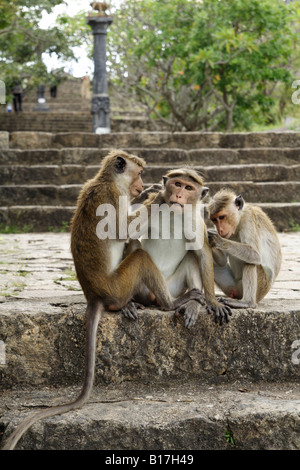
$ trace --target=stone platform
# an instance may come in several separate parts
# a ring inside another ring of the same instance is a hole
[[[18,445],[20,449],[228,449],[300,449],[300,258],[299,233],[279,233],[283,254],[283,265],[277,281],[268,295],[255,310],[235,310],[228,325],[218,326],[204,310],[193,329],[186,329],[181,318],[175,319],[173,313],[150,309],[141,310],[137,322],[131,322],[118,314],[105,314],[99,324],[96,385],[89,403],[80,410],[44,420],[27,432]],[[84,321],[85,301],[75,277],[67,233],[36,233],[32,234],[0,235],[1,260],[0,273],[0,369],[1,385],[0,408],[0,432],[5,438],[26,414],[42,407],[67,401],[78,393],[82,382],[84,351]]]

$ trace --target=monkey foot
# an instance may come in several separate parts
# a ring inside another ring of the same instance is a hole
[[[247,302],[242,300],[230,298],[220,297],[222,298],[218,298],[218,300],[227,306],[233,308],[256,308],[256,304],[250,303],[252,302]]]
[[[144,309],[144,307],[143,305],[133,301],[129,301],[121,310],[122,314],[127,318],[131,320],[136,320],[138,317],[138,309]]]
[[[194,300],[190,300],[175,310],[175,316],[183,315],[184,317],[184,323],[185,327],[190,328],[194,326],[198,317],[200,309],[200,305],[198,301]]]
[[[215,322],[220,324],[221,326],[224,322],[228,323],[229,322],[229,318],[232,314],[230,307],[227,305],[222,305],[222,303],[214,304],[214,305],[210,304],[206,305],[207,312],[210,314],[214,314],[214,320]]]
[[[177,299],[176,299],[174,307],[175,310],[186,303],[192,300],[198,301],[201,305],[205,305],[205,299],[202,293],[199,289],[195,288],[189,291],[182,296]]]

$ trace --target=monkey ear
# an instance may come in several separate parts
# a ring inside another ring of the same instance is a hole
[[[207,187],[203,187],[201,195],[201,199],[202,199],[208,194],[209,190],[209,188]]]
[[[244,205],[244,200],[242,196],[240,195],[235,198],[235,205],[237,206],[238,210],[242,210]]]
[[[166,185],[168,178],[165,176],[162,177],[163,185],[163,186],[167,186]]]
[[[117,156],[114,164],[114,168],[117,174],[118,173],[123,173],[125,171],[126,163],[126,159],[121,156]]]

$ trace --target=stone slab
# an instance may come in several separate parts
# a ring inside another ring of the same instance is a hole
[[[119,148],[131,147],[146,148],[185,148],[183,149],[194,148],[254,148],[258,147],[296,148],[300,147],[300,133],[289,131],[285,132],[237,133],[191,132],[116,132],[108,134],[98,135],[94,133],[82,132],[67,132],[58,133],[17,131],[10,134],[10,148],[21,148],[25,149],[40,148],[85,147],[96,147],[100,148],[104,147]]]
[[[9,133],[5,131],[0,131],[0,150],[4,150],[9,149]]]
[[[162,454],[177,454],[171,451],[183,450],[186,455],[194,455],[194,459],[202,456],[188,451],[199,450],[300,450],[300,397],[298,384],[292,383],[278,384],[262,383],[256,384],[241,380],[231,384],[213,385],[194,382],[173,384],[145,385],[129,382],[119,385],[95,387],[88,403],[82,409],[40,421],[27,431],[17,445],[17,449],[30,450],[102,450],[107,452],[98,453],[99,464],[104,463],[104,458],[113,456],[111,450],[115,450],[114,455],[119,456],[118,451],[132,451],[125,455],[132,456],[133,449],[141,461],[145,456],[141,450],[155,450]],[[78,387],[60,388],[61,389],[46,388],[5,391],[0,398],[0,432],[5,430],[5,439],[21,419],[43,407],[62,403],[77,396]],[[197,467],[202,463],[199,459]]]

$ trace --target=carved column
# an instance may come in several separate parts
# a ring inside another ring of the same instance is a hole
[[[93,132],[98,134],[109,133],[110,131],[110,105],[109,101],[107,77],[106,66],[106,36],[108,27],[112,22],[114,18],[107,16],[91,16],[87,18],[87,23],[91,26],[94,38],[94,68],[93,91],[91,111],[93,118]]]

